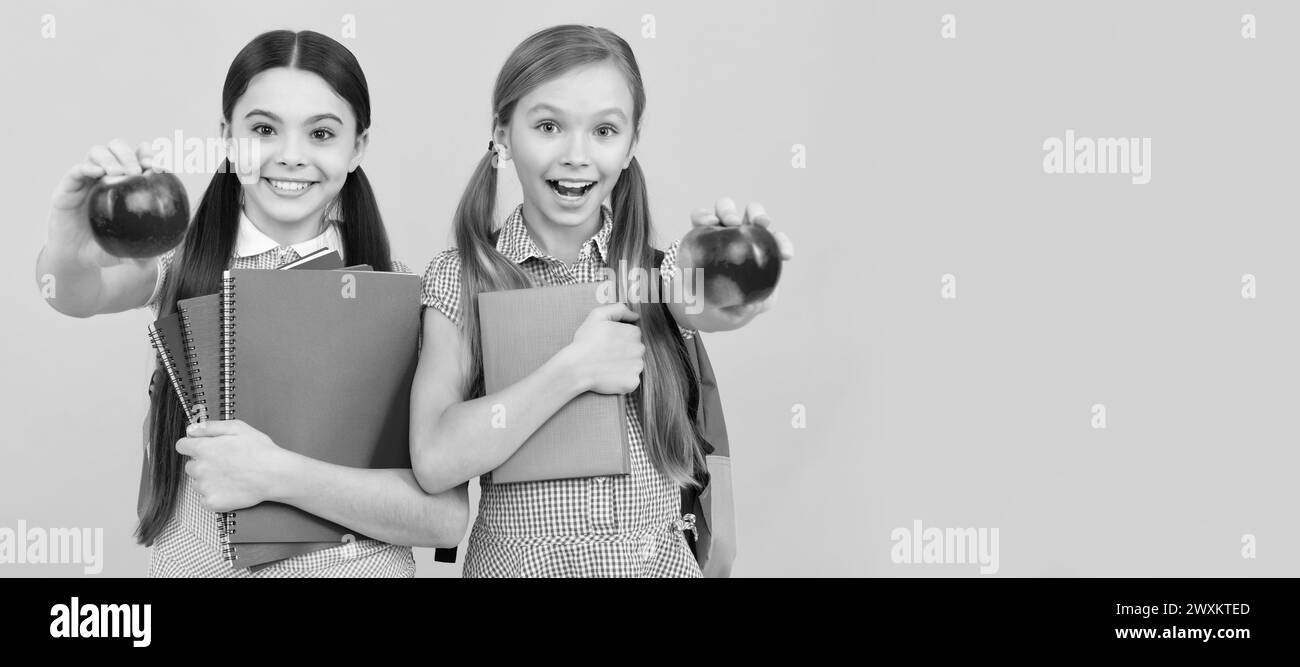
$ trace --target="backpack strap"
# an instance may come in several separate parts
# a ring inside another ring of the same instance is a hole
[[[695,421],[706,460],[706,469],[695,471],[699,487],[682,489],[681,513],[695,515],[696,530],[683,533],[706,577],[729,577],[735,553],[734,517],[728,436],[717,382],[701,336],[698,332],[688,341],[678,336],[679,352],[686,360],[690,369],[691,385],[688,399],[691,416]],[[666,303],[662,305],[668,321],[676,325],[675,319]],[[656,266],[662,265],[664,253],[655,249]]]

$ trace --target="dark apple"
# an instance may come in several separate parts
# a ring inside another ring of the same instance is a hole
[[[682,247],[689,255],[695,268],[703,269],[705,298],[712,304],[734,305],[737,290],[744,305],[765,299],[774,291],[780,275],[782,262],[779,247],[774,236],[765,228],[757,224],[745,223],[738,226],[699,226],[688,233],[683,240]]]
[[[183,238],[188,227],[190,216],[187,194],[179,179],[171,173],[150,171],[118,180],[99,180],[89,195],[89,218],[93,234],[100,246],[111,255],[123,258],[145,258],[156,257],[177,246]]]

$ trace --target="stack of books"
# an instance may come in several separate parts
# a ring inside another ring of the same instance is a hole
[[[270,437],[279,447],[338,465],[367,468],[409,468],[409,393],[417,362],[420,322],[420,280],[414,274],[374,272],[366,265],[343,267],[338,252],[325,250],[280,268],[300,270],[226,270],[220,293],[178,301],[177,312],[150,325],[150,339],[184,408],[195,419],[240,419]],[[266,502],[220,516],[222,551],[234,567],[258,569],[282,559],[330,547],[365,536],[286,504]]]

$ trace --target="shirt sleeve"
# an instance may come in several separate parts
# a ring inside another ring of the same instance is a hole
[[[453,248],[442,252],[433,259],[425,270],[422,279],[421,301],[423,307],[433,307],[458,326],[462,326],[460,302],[461,296],[460,263],[459,251]]]
[[[161,306],[160,300],[165,291],[172,272],[172,267],[176,250],[173,249],[158,257],[156,262],[157,270],[155,284],[152,292],[144,307],[150,307],[156,314]]]
[[[680,240],[675,240],[664,252],[664,256],[660,266],[661,288],[661,295],[672,295],[671,286],[677,267],[677,257],[680,244]],[[688,340],[694,337],[697,331],[679,326],[679,331],[684,339]],[[702,293],[696,296],[701,297]]]

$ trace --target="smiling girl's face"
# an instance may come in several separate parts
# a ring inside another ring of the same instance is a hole
[[[357,134],[357,119],[350,106],[318,75],[303,70],[281,67],[267,70],[254,77],[245,92],[235,105],[228,125],[223,123],[223,134],[237,146],[246,145],[241,139],[259,143],[256,181],[251,182],[243,166],[239,166],[245,211],[253,220],[284,229],[310,228],[313,232],[320,227],[326,210],[339,194],[348,175],[360,164],[368,139],[368,133]]]
[[[598,226],[600,207],[609,196],[622,172],[632,159],[636,144],[632,95],[626,79],[614,63],[608,61],[573,69],[531,91],[516,103],[509,126],[496,131],[496,141],[507,146],[523,190],[525,220],[566,227]]]

